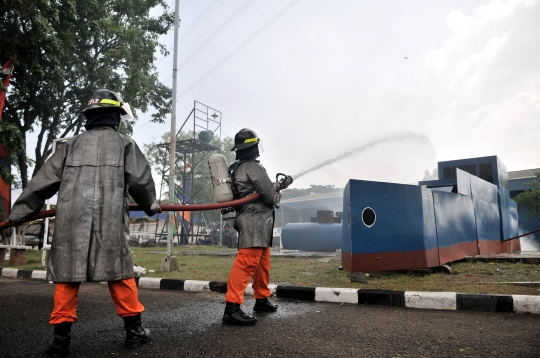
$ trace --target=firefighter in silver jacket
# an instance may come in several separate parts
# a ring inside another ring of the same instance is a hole
[[[237,216],[235,220],[235,229],[239,232],[238,245],[239,250],[228,279],[227,292],[225,297],[226,305],[222,322],[227,324],[242,325],[252,325],[257,322],[257,318],[243,312],[240,306],[244,301],[244,292],[251,278],[253,278],[253,290],[256,301],[254,308],[254,312],[273,312],[277,310],[277,306],[269,301],[270,291],[268,287],[270,266],[270,250],[274,221],[274,207],[279,207],[280,195],[277,190],[276,183],[272,183],[265,169],[256,159],[259,155],[259,139],[254,131],[247,129],[243,129],[235,135],[235,145],[231,150],[236,151],[236,161],[231,166],[232,170],[231,179],[235,189],[237,200],[255,193],[260,193],[260,199],[237,207]]]
[[[58,192],[55,227],[46,278],[56,283],[54,306],[49,322],[54,325],[54,339],[47,351],[50,356],[57,357],[68,356],[71,337],[71,324],[76,321],[77,294],[81,281],[107,281],[118,315],[123,318],[126,331],[125,347],[136,347],[150,338],[150,331],[142,327],[140,315],[145,309],[138,299],[138,293],[134,278],[133,264],[129,246],[129,209],[128,194],[150,216],[161,211],[155,202],[156,194],[150,168],[143,154],[132,139],[118,132],[122,116],[132,116],[129,107],[117,93],[102,88],[93,94],[85,111],[87,131],[66,141],[44,165],[25,189],[14,205],[9,218],[16,226],[41,210],[46,200]]]

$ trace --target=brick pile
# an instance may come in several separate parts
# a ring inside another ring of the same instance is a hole
[[[10,265],[26,265],[27,251],[26,249],[17,249],[11,248],[10,257],[9,261]]]

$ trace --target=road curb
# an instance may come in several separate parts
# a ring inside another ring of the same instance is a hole
[[[421,309],[456,310],[495,312],[507,312],[540,314],[540,296],[524,295],[500,295],[472,294],[452,292],[431,292],[341,288],[307,287],[276,285],[271,284],[269,288],[273,297],[309,301],[401,307]],[[226,293],[226,283],[215,281],[204,281],[154,278],[141,277],[136,279],[138,287],[150,289],[188,291],[186,292],[207,292]],[[10,278],[45,279],[46,271],[38,270],[26,270],[0,267],[0,276]],[[248,296],[253,296],[253,291],[250,284],[244,293]]]

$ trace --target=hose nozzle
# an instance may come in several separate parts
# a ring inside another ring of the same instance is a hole
[[[293,183],[293,178],[289,175],[288,175],[281,173],[277,173],[276,176],[276,183],[278,183],[278,192],[286,188]]]

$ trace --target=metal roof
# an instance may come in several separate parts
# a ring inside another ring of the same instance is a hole
[[[343,191],[339,191],[335,192],[318,194],[314,194],[285,200],[280,201],[284,204],[298,202],[302,202],[316,200],[326,199],[339,198],[343,197]]]
[[[535,168],[537,169],[529,169],[525,170],[508,172],[508,176],[510,180],[515,179],[535,178],[535,173],[539,173],[540,172],[540,168]]]

